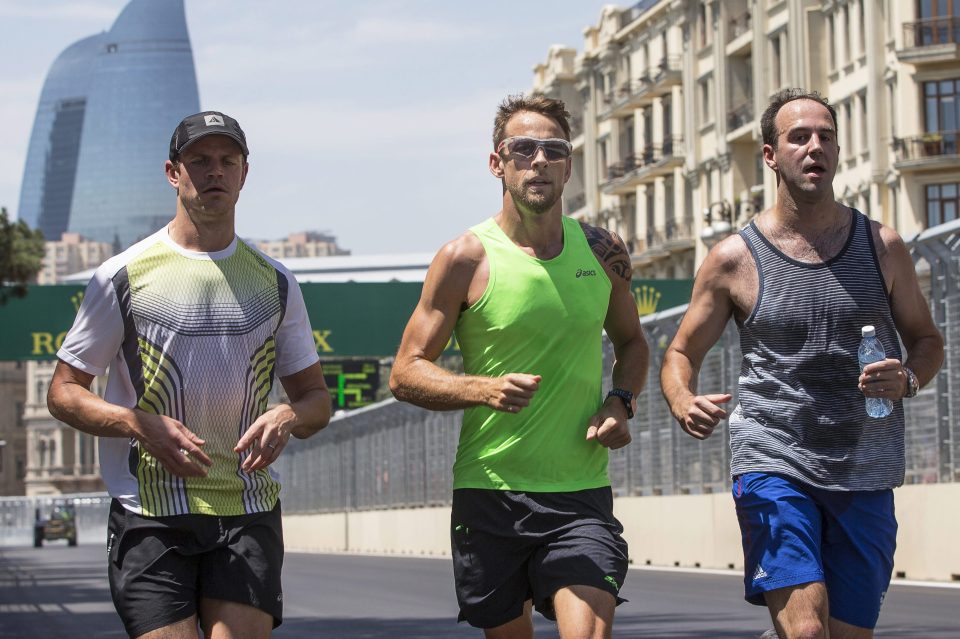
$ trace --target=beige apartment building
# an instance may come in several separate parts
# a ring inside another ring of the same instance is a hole
[[[276,259],[280,259],[296,257],[322,257],[342,255],[349,255],[350,252],[339,247],[335,236],[315,231],[303,231],[290,234],[284,239],[252,242],[258,249],[270,257]]]
[[[115,254],[114,246],[108,243],[89,240],[77,233],[63,233],[60,240],[44,241],[45,251],[41,269],[37,276],[37,283],[43,285],[60,283],[65,276],[96,267]]]
[[[25,363],[27,374],[26,402],[23,408],[22,419],[27,434],[26,455],[26,474],[24,482],[24,493],[28,496],[51,495],[66,493],[102,491],[104,487],[99,472],[98,448],[96,437],[81,432],[54,419],[47,409],[46,396],[55,366],[54,361],[30,361]],[[98,393],[101,379],[96,378],[92,389]]]
[[[23,418],[25,399],[26,375],[26,362],[0,362],[0,495],[23,495],[26,470],[27,436]]]
[[[960,156],[957,149],[960,107],[960,0],[645,0],[628,7],[604,6],[598,24],[586,27],[582,52],[556,45],[534,69],[533,91],[564,99],[574,116],[574,171],[564,197],[567,213],[618,232],[629,245],[637,277],[690,278],[712,244],[744,225],[775,198],[775,177],[762,163],[760,117],[771,95],[783,88],[798,86],[822,92],[836,108],[842,160],[834,184],[837,199],[897,229],[906,238],[932,226],[956,219],[960,196]]]

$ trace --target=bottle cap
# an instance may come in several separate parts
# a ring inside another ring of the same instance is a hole
[[[875,336],[875,329],[873,325],[866,325],[862,327],[861,332],[862,337],[871,337]]]

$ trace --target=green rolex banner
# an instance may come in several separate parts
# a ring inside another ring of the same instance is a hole
[[[387,357],[395,354],[404,328],[419,298],[422,283],[416,282],[363,283],[303,283],[301,287],[311,323],[318,352],[322,357]],[[24,298],[15,298],[0,306],[0,360],[53,359],[71,325],[82,300],[85,287],[77,285],[33,285]],[[688,303],[692,288],[692,280],[633,280],[631,288],[641,316]]]

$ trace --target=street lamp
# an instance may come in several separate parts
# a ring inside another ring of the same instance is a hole
[[[704,227],[700,234],[700,238],[709,248],[732,233],[732,208],[730,204],[724,200],[720,200],[712,203],[703,209]]]

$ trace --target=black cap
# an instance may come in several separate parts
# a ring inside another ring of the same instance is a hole
[[[184,118],[176,128],[170,142],[169,158],[172,162],[181,154],[186,147],[202,137],[213,134],[229,136],[239,144],[245,158],[249,155],[244,133],[236,120],[218,111],[205,111]]]

